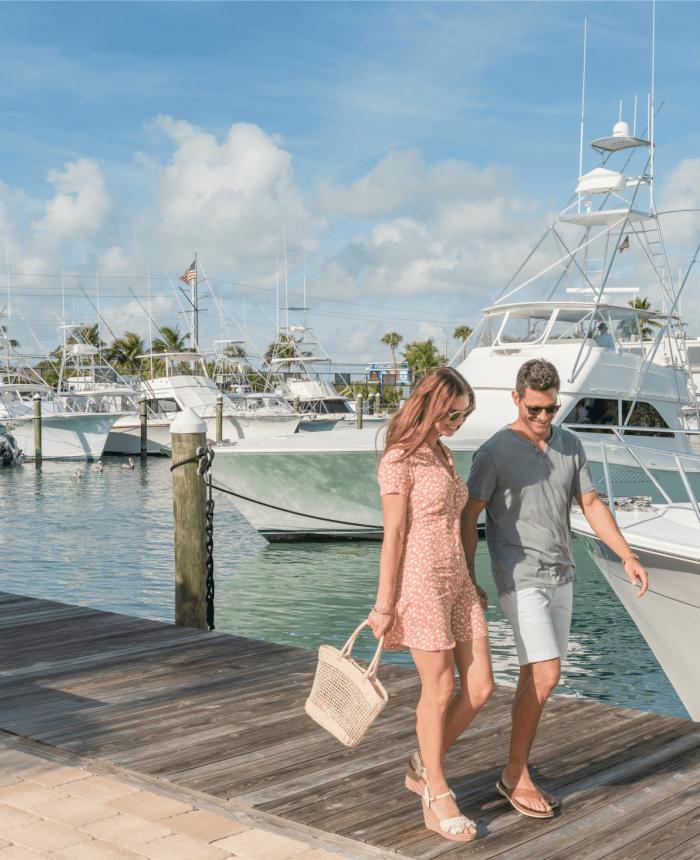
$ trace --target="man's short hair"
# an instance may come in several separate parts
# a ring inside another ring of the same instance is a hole
[[[516,391],[521,398],[527,388],[537,391],[545,391],[554,388],[559,392],[560,386],[560,379],[557,371],[553,364],[543,359],[533,359],[524,363],[519,369],[516,380]]]

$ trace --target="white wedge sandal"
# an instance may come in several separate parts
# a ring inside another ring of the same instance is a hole
[[[472,842],[476,837],[476,823],[466,816],[462,815],[440,820],[431,805],[436,801],[449,796],[456,800],[455,794],[452,790],[433,796],[430,793],[428,785],[426,783],[422,802],[424,818],[426,828],[440,835],[447,840],[459,842]]]

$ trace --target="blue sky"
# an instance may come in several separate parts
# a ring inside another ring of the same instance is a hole
[[[459,322],[474,322],[522,257],[533,237],[573,190],[576,181],[583,18],[589,21],[587,139],[609,133],[622,97],[629,120],[635,92],[644,106],[650,83],[650,3],[12,3],[0,3],[1,74],[0,213],[16,326],[26,317],[49,348],[55,344],[56,315],[61,313],[60,272],[75,321],[89,314],[74,286],[99,280],[103,310],[115,329],[145,329],[145,322],[124,288],[127,282],[143,297],[149,269],[156,321],[183,324],[166,274],[177,275],[189,264],[194,248],[226,308],[228,330],[241,316],[244,295],[251,336],[264,347],[274,335],[274,286],[281,272],[281,232],[286,232],[290,288],[298,287],[306,258],[311,323],[336,359],[362,361],[383,351],[376,341],[386,330],[398,330],[408,340],[432,335],[452,352],[451,330]],[[690,190],[700,150],[698,115],[700,7],[693,3],[660,2],[657,7],[657,103],[665,101],[657,125],[659,186],[681,173]],[[220,325],[211,302],[201,324],[207,338],[219,337]]]

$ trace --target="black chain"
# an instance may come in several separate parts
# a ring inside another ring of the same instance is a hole
[[[214,631],[214,596],[215,592],[213,550],[214,546],[213,530],[214,526],[214,511],[215,503],[212,496],[212,478],[211,465],[215,455],[211,446],[197,448],[198,468],[198,473],[205,481],[207,487],[205,536],[206,556],[205,564],[206,570],[206,590],[207,624],[210,631]]]

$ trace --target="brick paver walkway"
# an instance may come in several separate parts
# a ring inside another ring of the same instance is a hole
[[[234,815],[216,813],[156,791],[144,789],[116,776],[96,774],[82,767],[65,766],[36,754],[0,745],[0,860],[37,860],[42,857],[69,860],[143,860],[223,860],[234,857],[250,860],[338,860],[346,855],[312,847],[306,842],[241,823]]]

